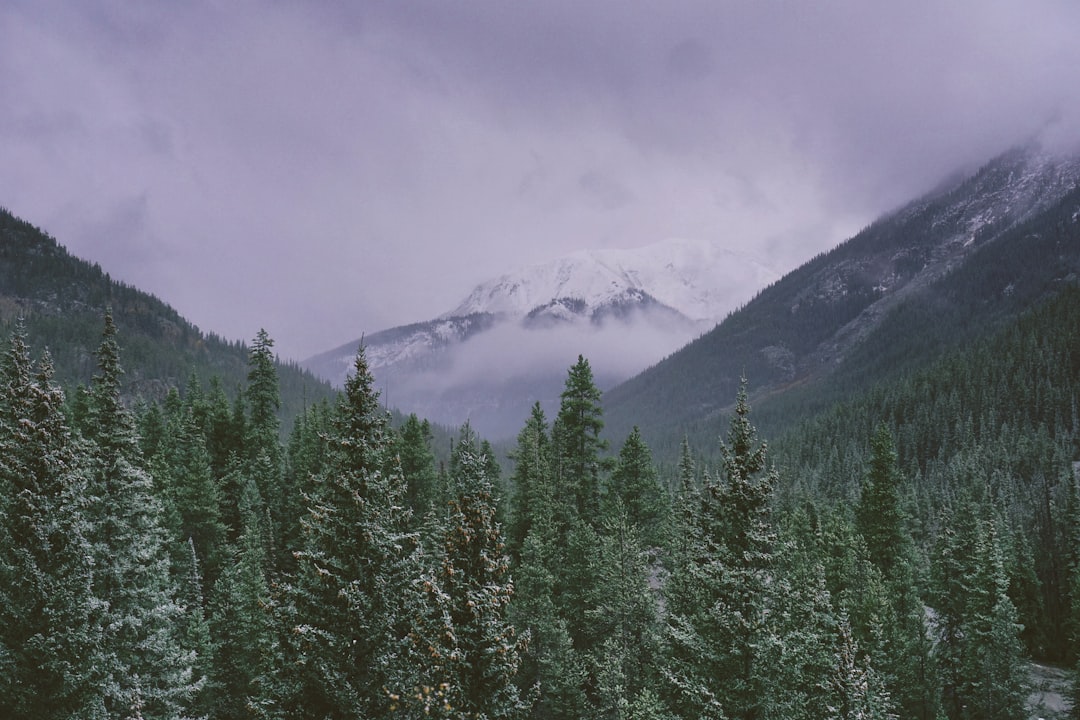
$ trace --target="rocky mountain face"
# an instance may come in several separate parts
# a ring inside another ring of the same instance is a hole
[[[651,442],[666,447],[709,426],[734,399],[739,378],[744,374],[758,398],[774,399],[790,391],[813,395],[807,388],[830,382],[834,396],[917,361],[927,361],[944,349],[991,326],[995,317],[1017,313],[1062,282],[1075,282],[1080,262],[1080,159],[1055,157],[1032,147],[1003,154],[973,174],[882,218],[840,246],[784,276],[711,331],[656,366],[605,394],[605,408],[613,438],[636,422],[652,426]]]
[[[567,369],[581,353],[590,359],[599,384],[608,387],[635,374],[708,329],[777,275],[758,260],[701,241],[671,240],[638,249],[586,251],[515,271],[478,285],[456,308],[433,320],[389,329],[363,337],[368,360],[389,404],[451,426],[468,420],[482,433],[497,439],[514,433],[537,400],[548,410],[556,409]],[[338,385],[342,385],[361,339],[306,360],[302,366]]]

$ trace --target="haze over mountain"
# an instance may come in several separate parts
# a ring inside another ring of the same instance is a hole
[[[784,276],[712,330],[648,370],[604,394],[609,434],[618,439],[638,424],[653,447],[671,459],[684,435],[702,444],[714,442],[742,375],[761,402],[760,420],[775,434],[816,408],[821,409],[873,383],[934,360],[946,350],[979,339],[1065,285],[1076,284],[1080,268],[1080,157],[1055,155],[1032,146],[1003,153],[970,176],[961,178],[883,217],[847,241]]]
[[[607,387],[642,370],[708,329],[777,275],[760,260],[702,241],[673,239],[640,248],[584,251],[507,273],[479,285],[453,309],[432,320],[382,331],[363,338],[369,361],[390,403],[453,426],[468,420],[481,432],[498,437],[523,419],[536,400],[550,410],[556,407],[566,369],[580,353],[589,357],[601,385]],[[341,387],[361,339],[356,340],[303,362],[304,367]]]

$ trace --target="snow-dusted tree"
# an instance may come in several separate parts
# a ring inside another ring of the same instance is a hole
[[[996,520],[990,519],[983,522],[973,549],[973,564],[968,573],[965,620],[963,624],[963,649],[960,666],[961,681],[958,690],[962,698],[965,718],[984,718],[988,720],[1004,720],[1023,716],[1028,692],[1028,680],[1016,609],[1008,594],[1008,579]]]
[[[557,486],[557,496],[565,495],[573,500],[572,512],[589,523],[598,523],[600,519],[600,481],[601,463],[600,454],[606,447],[606,443],[600,436],[603,424],[599,390],[595,384],[590,364],[582,355],[569,370],[564,390],[561,395],[560,409],[552,429],[554,452],[553,463]]]
[[[508,549],[513,559],[519,560],[526,536],[530,533],[535,518],[542,515],[549,526],[553,519],[554,489],[552,485],[551,446],[545,415],[538,401],[533,407],[529,418],[517,438],[517,445],[510,458],[514,461],[514,469],[509,481],[512,489],[507,536]]]
[[[641,691],[656,684],[660,637],[657,613],[657,601],[649,585],[650,561],[644,550],[637,526],[617,502],[601,528],[600,543],[593,557],[593,566],[597,579],[594,596],[586,615],[595,635],[602,639],[591,657],[597,680],[595,700],[599,717],[615,719],[628,716],[630,706]]]
[[[834,657],[835,667],[824,688],[829,697],[827,712],[817,717],[839,720],[894,720],[898,717],[892,712],[892,704],[880,678],[860,660],[858,646],[852,634],[850,625],[846,617],[841,617],[837,626],[837,641]]]
[[[406,611],[417,592],[413,581],[420,577],[418,536],[407,527],[411,516],[405,505],[405,482],[393,457],[387,414],[380,406],[362,347],[356,357],[354,374],[348,378],[327,445],[326,465],[307,496],[296,570],[280,612],[284,624],[284,660],[274,692],[278,712],[289,718],[345,718],[385,716],[390,703],[388,694],[399,680],[398,665],[413,619]]]
[[[0,369],[0,716],[7,718],[100,718],[105,710],[94,672],[98,660],[100,629],[91,621],[95,604],[92,593],[92,563],[82,505],[85,486],[76,449],[64,415],[62,392],[51,383],[51,363],[46,356],[35,374],[20,323]]]
[[[90,387],[88,416],[82,432],[89,441],[87,502],[94,567],[94,592],[99,601],[97,621],[102,634],[101,659],[97,668],[105,697],[105,707],[110,716],[122,717],[137,705],[144,718],[179,718],[187,716],[187,706],[202,681],[193,675],[194,652],[183,647],[178,631],[183,623],[183,609],[175,600],[176,592],[171,581],[165,534],[159,522],[161,510],[150,475],[144,470],[133,418],[121,402],[119,349],[111,313],[106,315],[102,342],[98,352],[99,373]]]
[[[507,609],[513,593],[513,584],[509,575],[510,563],[501,529],[495,519],[496,502],[490,465],[471,434],[465,431],[455,451],[453,484],[455,491],[445,537],[443,565],[438,577],[447,598],[454,640],[447,668],[451,707],[458,718],[504,718],[508,720],[519,716],[525,711],[515,683],[520,663],[520,644],[514,628],[507,618]]]
[[[668,585],[668,645],[670,649],[665,675],[669,682],[672,707],[685,718],[764,718],[774,691],[767,647],[775,641],[767,621],[771,593],[776,590],[772,565],[775,537],[770,518],[770,502],[775,473],[766,471],[766,446],[756,442],[756,432],[749,420],[749,411],[744,380],[740,389],[726,444],[722,444],[723,476],[719,482],[706,481],[687,551],[677,562]]]

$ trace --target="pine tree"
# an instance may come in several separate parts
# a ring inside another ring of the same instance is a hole
[[[82,503],[86,482],[80,467],[79,453],[65,421],[62,392],[51,383],[51,362],[43,358],[35,377],[21,322],[16,329],[0,370],[0,716],[11,718],[35,718],[104,717],[104,706],[95,675],[101,633],[92,621],[96,603],[92,593],[92,566]]]
[[[968,571],[968,591],[963,629],[963,651],[960,664],[961,680],[958,690],[963,702],[963,717],[1002,720],[1024,716],[1028,683],[1015,607],[1008,595],[1008,580],[996,521],[984,521],[974,549],[974,564]]]
[[[835,653],[835,669],[829,681],[830,701],[828,713],[819,716],[841,720],[894,720],[897,716],[892,713],[892,704],[882,682],[872,670],[865,667],[858,659],[858,647],[846,618],[842,617],[837,625],[838,641]]]
[[[227,562],[214,588],[211,603],[210,626],[217,645],[212,676],[214,680],[214,704],[211,716],[223,720],[239,720],[273,712],[268,700],[272,661],[277,654],[270,610],[271,593],[267,575],[270,566],[267,554],[267,533],[265,526],[262,501],[254,482],[245,476],[239,507],[244,520],[242,532],[232,553],[232,562]]]
[[[872,441],[870,467],[856,510],[857,528],[864,538],[872,560],[879,568],[887,580],[894,581],[898,563],[907,562],[911,555],[911,538],[905,526],[905,518],[900,505],[898,486],[900,479],[896,453],[891,435],[885,425],[880,425]]]
[[[775,536],[770,519],[770,500],[776,473],[765,473],[766,445],[757,445],[756,432],[748,418],[750,409],[743,380],[726,442],[721,447],[724,476],[720,483],[707,482],[692,532],[691,547],[673,571],[667,593],[669,658],[664,674],[671,688],[670,703],[685,717],[716,718],[746,718],[765,717],[772,697],[771,667],[766,663],[768,646],[776,642],[766,621],[775,585],[772,571]]]
[[[578,517],[597,524],[600,518],[600,475],[602,467],[600,454],[607,446],[600,436],[603,427],[602,412],[599,402],[601,394],[594,382],[591,368],[584,356],[579,356],[577,363],[570,368],[564,390],[561,395],[560,409],[552,430],[557,488],[557,497],[565,493],[576,502],[570,509]]]
[[[218,483],[213,476],[210,457],[206,449],[204,435],[199,429],[194,409],[190,407],[183,409],[172,432],[165,458],[167,466],[158,470],[167,514],[177,526],[169,529],[173,531],[172,545],[186,548],[189,540],[195,549],[199,566],[203,568],[206,581],[203,588],[204,596],[220,571],[226,535],[226,528],[220,517],[222,503]],[[190,560],[184,556],[181,566],[188,567]]]
[[[447,596],[454,636],[449,672],[450,704],[457,718],[513,718],[521,716],[524,710],[515,681],[520,662],[520,645],[513,627],[507,619],[507,609],[513,593],[503,536],[495,518],[495,501],[489,463],[468,433],[456,448],[454,484],[457,496],[451,503],[451,515],[445,538],[445,554],[439,579]]]
[[[639,528],[644,542],[651,546],[658,546],[663,536],[663,525],[668,514],[667,499],[659,482],[650,451],[642,439],[638,427],[634,427],[620,451],[616,464],[609,481],[605,499],[609,514],[617,511],[613,509],[619,505],[624,509],[630,522]]]
[[[284,661],[274,693],[278,711],[291,718],[326,718],[381,717],[390,705],[388,687],[400,681],[397,671],[409,632],[413,629],[405,605],[417,592],[413,581],[420,577],[418,536],[407,526],[410,516],[404,506],[405,482],[393,458],[387,415],[380,407],[362,347],[339,404],[331,437],[327,439],[328,455],[325,469],[308,496],[296,572],[280,614],[284,624]]]
[[[517,438],[517,446],[510,456],[514,463],[514,470],[510,478],[512,493],[507,538],[508,550],[514,560],[519,560],[525,539],[530,533],[536,518],[541,517],[550,525],[554,520],[552,503],[554,502],[550,460],[550,443],[545,415],[538,401],[534,405],[530,416]]]
[[[260,329],[250,348],[248,382],[246,397],[250,417],[245,425],[249,467],[270,512],[277,551],[275,561],[281,569],[290,568],[292,559],[291,550],[296,547],[300,530],[297,523],[301,513],[296,489],[288,486],[280,437],[280,422],[276,416],[281,404],[278,374],[274,362],[273,341],[264,329]]]
[[[513,624],[528,640],[518,675],[518,685],[524,695],[532,699],[530,717],[548,720],[578,720],[586,715],[586,701],[584,687],[586,676],[585,665],[574,648],[568,625],[559,613],[554,600],[556,578],[550,567],[556,555],[552,547],[554,532],[549,520],[537,519],[525,540],[520,562],[515,571],[515,595],[508,612]]]
[[[107,714],[121,715],[137,705],[145,718],[185,718],[186,708],[200,685],[193,673],[194,652],[182,646],[177,634],[184,612],[175,599],[164,532],[159,522],[161,510],[150,476],[144,470],[133,418],[121,402],[119,348],[111,314],[106,315],[102,342],[98,354],[99,374],[95,376],[89,395],[89,411],[83,432],[90,442],[88,456],[89,480],[87,492],[94,574],[94,592],[100,603],[96,620],[102,634],[102,657],[97,668]]]
[[[596,704],[600,718],[614,718],[626,715],[633,700],[642,690],[655,684],[658,669],[655,664],[659,651],[659,630],[656,599],[649,586],[650,564],[636,526],[622,507],[616,507],[605,521],[593,563],[597,580],[593,587],[596,593],[585,616],[591,624],[593,634],[602,639],[593,658],[597,680]]]
[[[211,709],[215,690],[210,679],[212,675],[215,651],[205,607],[204,583],[194,542],[190,537],[187,543],[188,566],[186,576],[181,579],[178,595],[183,614],[179,620],[177,641],[179,645],[193,653],[192,668],[198,683],[193,696],[186,708],[193,717],[206,717]]]
[[[437,474],[435,464],[435,457],[430,446],[433,436],[428,420],[420,421],[414,412],[406,420],[402,426],[396,439],[396,450],[402,470],[407,482],[407,492],[406,501],[415,514],[423,515],[433,510],[437,491]]]

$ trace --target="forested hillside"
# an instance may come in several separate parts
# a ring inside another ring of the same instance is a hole
[[[57,382],[68,387],[89,381],[95,369],[94,352],[99,339],[101,319],[108,308],[124,337],[127,370],[123,392],[130,398],[162,400],[171,388],[182,388],[194,377],[205,386],[213,376],[218,378],[225,393],[232,398],[245,379],[248,349],[243,342],[226,340],[199,330],[160,299],[113,279],[99,267],[71,255],[57,241],[35,227],[0,208],[0,327],[6,336],[22,317],[28,338],[37,347],[48,348],[54,364]],[[333,396],[329,384],[300,369],[294,362],[279,366],[283,415],[289,423],[303,411],[305,405]],[[252,339],[260,328],[251,328]]]
[[[1029,150],[1017,150],[996,159],[966,181],[914,203],[878,221],[843,244],[786,275],[713,330],[639,376],[605,394],[604,405],[616,438],[637,424],[661,457],[673,463],[684,436],[701,445],[720,432],[740,377],[746,375],[757,404],[762,428],[774,436],[786,430],[790,422],[820,411],[862,389],[938,359],[943,353],[991,333],[1080,274],[1080,161],[1048,161]]]

